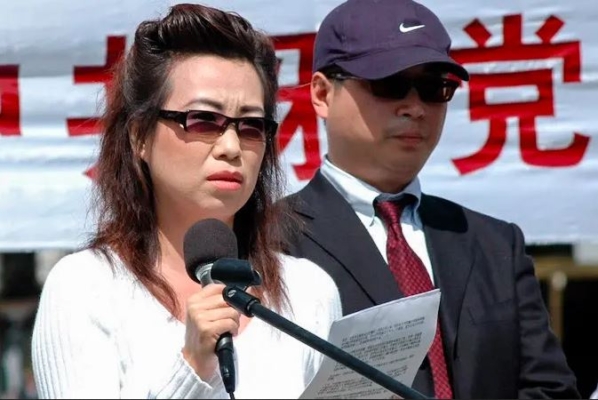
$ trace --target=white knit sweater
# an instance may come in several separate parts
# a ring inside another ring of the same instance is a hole
[[[184,324],[172,318],[169,312],[120,264],[114,274],[105,259],[87,250],[64,257],[52,270],[44,285],[34,329],[32,347],[34,374],[39,396],[45,398],[228,398],[218,373],[208,381],[202,381],[181,356],[185,330]],[[323,357],[302,343],[276,330],[257,318],[253,318],[244,331],[233,340],[238,361],[236,398],[297,398],[314,375]],[[321,337],[326,338],[332,322],[342,316],[338,291],[331,278],[316,265],[307,260],[281,256],[292,312],[286,311],[282,315]]]

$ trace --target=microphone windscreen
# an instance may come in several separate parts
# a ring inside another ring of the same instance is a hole
[[[204,265],[213,263],[217,260],[223,258],[238,258],[238,251],[236,235],[226,224],[219,220],[215,219],[201,220],[192,225],[186,233],[184,239],[183,247],[186,270],[189,276],[196,282],[200,283],[196,275],[197,269]]]

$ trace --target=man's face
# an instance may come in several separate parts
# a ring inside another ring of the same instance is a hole
[[[424,66],[417,66],[398,73],[399,79],[387,80],[380,86],[361,79],[335,79],[316,73],[312,85],[312,100],[318,115],[326,120],[328,139],[328,155],[333,164],[382,191],[390,193],[398,192],[416,176],[422,168],[439,141],[446,114],[447,102],[432,102],[424,96],[423,100],[415,88],[411,87],[402,99],[380,97],[380,91],[388,93],[400,93],[400,87],[405,85],[404,77],[409,82],[420,82],[424,90],[432,88],[443,78],[439,71],[433,72]]]

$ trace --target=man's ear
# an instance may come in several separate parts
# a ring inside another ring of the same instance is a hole
[[[334,85],[332,81],[328,79],[325,75],[320,72],[316,72],[312,77],[310,89],[311,99],[314,110],[318,116],[324,119],[328,118],[328,110],[333,98]]]

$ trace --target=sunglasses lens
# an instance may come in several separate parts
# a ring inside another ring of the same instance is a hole
[[[214,139],[220,136],[224,131],[234,120],[218,113],[207,111],[194,111],[188,113],[187,120],[187,132],[192,135],[198,138],[207,138]],[[250,142],[265,142],[269,121],[263,118],[257,117],[237,118],[238,124],[236,124],[237,134],[240,140]]]
[[[225,117],[218,114],[206,111],[199,111],[195,112],[190,112],[187,117],[187,132],[199,136],[206,137],[219,136],[226,119]]]
[[[374,96],[383,98],[399,100],[404,99],[409,92],[412,86],[411,82],[409,80],[399,76],[393,76],[382,79],[369,81],[372,93]]]
[[[458,86],[458,82],[442,78],[435,79],[427,78],[426,79],[422,79],[415,84],[417,88],[420,97],[423,101],[427,102],[440,103],[447,102],[451,100]]]
[[[266,138],[266,121],[261,118],[247,118],[240,121],[239,125],[239,129],[238,135],[242,140],[263,142]]]

